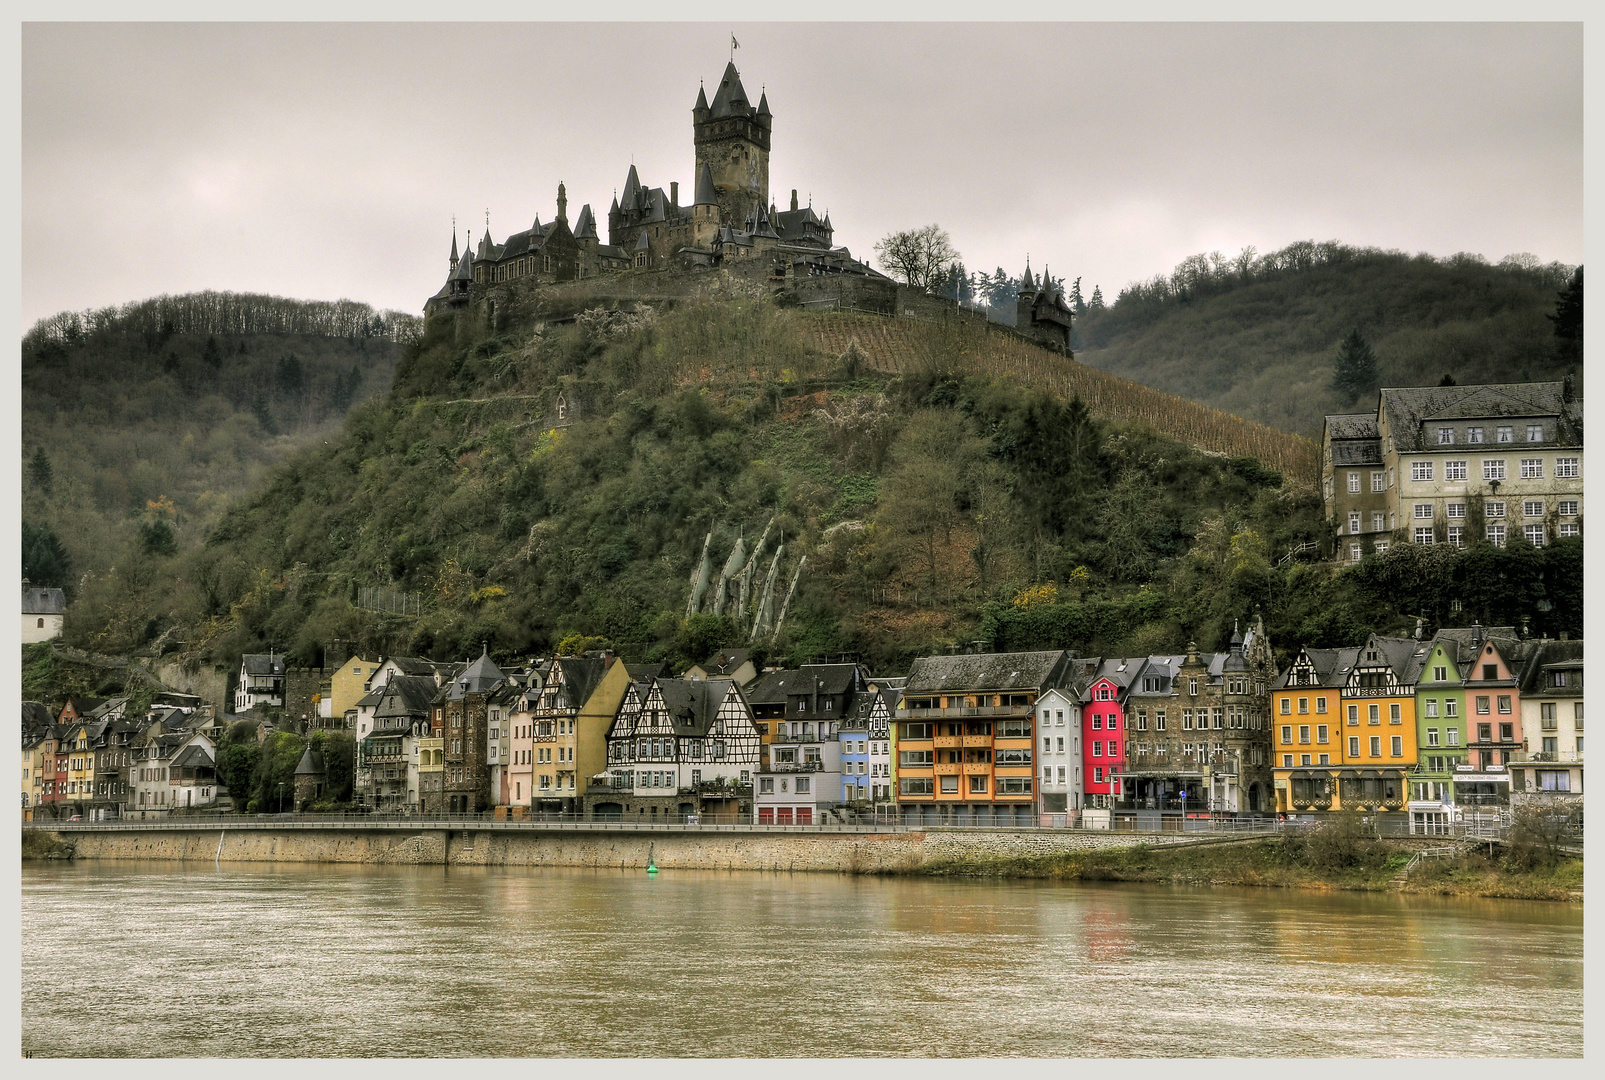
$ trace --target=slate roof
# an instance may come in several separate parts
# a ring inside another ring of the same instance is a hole
[[[1394,445],[1399,452],[1417,452],[1439,449],[1435,441],[1429,442],[1427,424],[1439,421],[1557,418],[1556,438],[1544,442],[1572,446],[1582,446],[1582,401],[1564,402],[1564,382],[1542,382],[1438,387],[1383,388],[1378,409],[1386,414]]]
[[[695,204],[700,205],[718,203],[711,175],[710,166],[705,162],[702,169],[697,178],[695,190]]]
[[[589,203],[585,203],[582,207],[577,218],[573,234],[576,239],[598,239],[598,234],[594,216]]]
[[[382,689],[366,697],[377,697],[373,718],[412,717],[428,717],[438,689],[432,676],[396,676]]]
[[[816,691],[822,694],[843,694],[855,689],[860,679],[860,673],[856,664],[805,664],[797,671],[788,694],[806,694]]]
[[[1520,691],[1523,696],[1549,695],[1571,697],[1582,696],[1582,686],[1547,689],[1544,684],[1543,673],[1548,670],[1561,669],[1571,669],[1581,666],[1584,658],[1583,640],[1539,640],[1520,673]]]
[[[58,588],[34,586],[24,580],[21,590],[21,615],[63,614],[65,610],[65,592]]]
[[[750,659],[750,649],[721,650],[697,666],[709,675],[725,676],[730,674]]]
[[[1016,690],[1043,689],[1064,684],[1068,677],[1068,653],[1062,649],[1036,652],[972,654],[967,655],[922,657],[914,661],[904,690],[909,693],[946,692],[978,690]]]
[[[202,744],[197,743],[186,746],[172,761],[171,767],[176,768],[210,766],[215,764],[214,758]]]
[[[700,737],[706,735],[733,683],[725,679],[705,680],[659,679],[657,683],[666,710],[676,735],[684,737]]]
[[[1325,417],[1327,434],[1332,439],[1375,439],[1381,437],[1374,412],[1361,414],[1330,414]]]
[[[285,662],[282,655],[272,654],[243,654],[242,659],[243,669],[247,674],[269,676],[283,675],[285,671]]]
[[[295,775],[322,775],[325,771],[322,754],[315,751],[308,745],[295,771]]]
[[[606,665],[602,659],[589,657],[560,657],[553,660],[554,667],[561,666],[563,682],[560,693],[562,699],[557,703],[559,708],[581,709],[605,675]]]
[[[749,704],[785,704],[788,686],[795,684],[798,671],[787,669],[762,674],[746,691],[745,696]]]
[[[462,672],[454,676],[447,696],[449,700],[460,700],[468,694],[484,694],[504,681],[504,675],[485,652]]]
[[[746,116],[753,112],[733,61],[728,63],[710,107],[710,119],[716,119],[735,115]]]

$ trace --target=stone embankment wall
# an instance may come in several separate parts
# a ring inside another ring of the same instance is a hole
[[[676,831],[506,831],[465,829],[378,830],[226,830],[214,826],[189,830],[64,830],[63,838],[76,846],[76,858],[199,861],[528,866],[643,868],[650,853],[660,868],[875,873],[913,872],[929,864],[1042,855],[1095,848],[1195,841],[1195,837],[1022,830],[917,831],[878,833],[819,833]]]

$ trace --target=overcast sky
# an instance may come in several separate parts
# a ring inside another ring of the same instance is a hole
[[[1113,297],[1125,283],[1167,271],[1188,254],[1313,239],[1444,254],[1479,251],[1493,261],[1516,251],[1571,263],[1583,261],[1583,32],[1578,24],[1083,25],[859,24],[187,25],[27,24],[22,31],[22,330],[51,313],[211,288],[319,299],[348,298],[416,313],[445,278],[453,221],[479,238],[488,206],[493,239],[554,216],[557,181],[566,183],[572,220],[586,201],[602,217],[633,160],[646,184],[693,186],[691,112],[700,79],[713,91],[737,36],[736,62],[750,94],[766,88],[775,118],[770,181],[782,206],[793,187],[832,217],[837,241],[865,259],[885,232],[939,222],[972,269],[1047,267]]]

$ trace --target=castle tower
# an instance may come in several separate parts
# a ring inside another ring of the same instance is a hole
[[[459,255],[456,232],[454,228],[451,252],[449,259],[450,266],[448,276],[456,272],[459,261]]]
[[[705,164],[698,169],[694,197],[692,246],[700,248],[709,249],[718,233],[722,214],[709,167]]]
[[[701,88],[693,110],[696,175],[700,176],[705,167],[709,170],[723,221],[743,222],[755,209],[767,207],[769,187],[769,154],[771,146],[772,118],[765,93],[756,107],[750,104],[733,62],[727,66],[710,107]]]
[[[1023,331],[1030,327],[1033,319],[1033,310],[1036,293],[1036,285],[1033,279],[1028,260],[1021,282],[1017,302],[1017,318],[1016,327]]]
[[[566,212],[567,202],[566,190],[564,184],[560,181],[557,192],[557,221],[567,223],[567,216]]]

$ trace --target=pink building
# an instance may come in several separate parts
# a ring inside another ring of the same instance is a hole
[[[1082,727],[1084,802],[1085,807],[1109,808],[1119,795],[1119,777],[1123,768],[1126,749],[1125,700],[1132,676],[1142,667],[1143,659],[1110,658],[1105,660],[1083,694]]]

